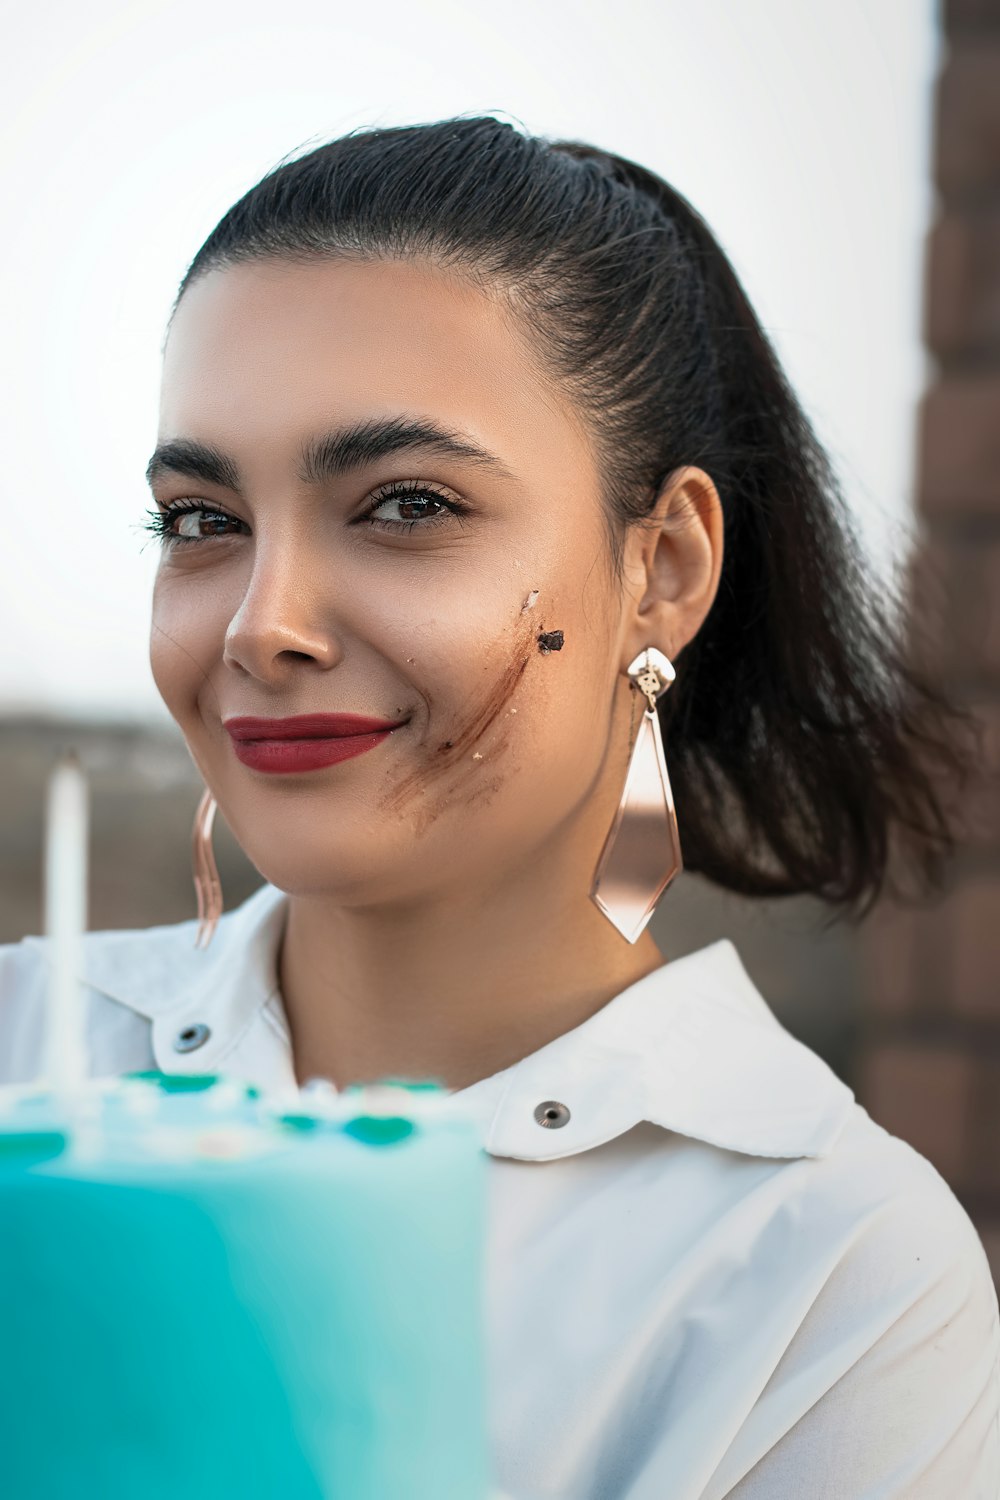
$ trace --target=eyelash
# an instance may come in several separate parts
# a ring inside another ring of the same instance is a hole
[[[448,517],[440,513],[422,520],[385,521],[372,518],[374,511],[387,501],[394,499],[429,499],[445,506],[451,514],[460,517],[466,513],[466,507],[440,493],[422,481],[411,480],[390,482],[376,491],[367,509],[359,520],[365,520],[374,527],[398,533],[411,531],[416,525],[426,529],[441,523],[447,523]],[[177,517],[189,514],[201,514],[208,517],[245,524],[222,509],[193,501],[181,501],[162,509],[148,510],[146,514],[148,518],[141,528],[150,532],[164,544],[208,541],[211,537],[187,537],[174,532],[169,528]],[[218,535],[239,534],[230,532]]]

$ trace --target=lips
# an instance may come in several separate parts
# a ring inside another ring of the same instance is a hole
[[[287,718],[234,717],[224,722],[224,726],[233,740],[235,754],[242,764],[256,770],[282,774],[320,769],[374,748],[399,726],[399,722],[352,714],[313,714]]]

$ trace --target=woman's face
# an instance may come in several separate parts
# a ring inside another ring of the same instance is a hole
[[[624,779],[630,716],[628,684],[621,674],[621,588],[610,578],[593,448],[571,408],[536,365],[525,333],[482,291],[424,263],[327,261],[304,265],[261,262],[213,273],[188,289],[175,315],[165,354],[158,445],[151,481],[158,508],[184,505],[165,544],[154,590],[151,660],[157,686],[241,846],[265,878],[289,893],[328,894],[357,907],[411,900],[517,870],[588,807],[603,775],[613,811]],[[340,713],[373,716],[399,726],[364,752],[317,770],[272,772],[239,759],[226,720]],[[407,432],[419,423],[483,453],[464,453]]]

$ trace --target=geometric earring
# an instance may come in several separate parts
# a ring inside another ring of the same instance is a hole
[[[194,946],[208,948],[223,909],[222,892],[212,844],[212,831],[217,804],[211,793],[206,788],[196,812],[192,832],[192,869],[198,904],[199,925]]]
[[[629,943],[638,941],[665,890],[683,866],[674,803],[665,761],[656,701],[675,679],[674,667],[659,649],[648,645],[626,669],[633,687],[643,695],[644,708],[630,758],[621,799],[596,867],[591,898]]]

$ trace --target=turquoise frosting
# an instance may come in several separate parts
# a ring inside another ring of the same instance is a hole
[[[264,1118],[259,1101],[246,1091],[222,1111],[210,1107],[213,1088],[176,1090],[150,1077],[156,1100],[153,1114],[128,1116],[117,1096],[59,1154],[53,1101],[39,1094],[0,1119],[0,1396],[5,1494],[39,1500],[389,1500],[484,1500],[490,1490],[485,1412],[482,1268],[485,1207],[485,1159],[471,1123],[459,1117],[408,1113],[405,1093],[396,1115],[359,1114],[339,1123],[302,1113]],[[239,1131],[249,1155],[197,1156],[196,1138],[207,1133],[209,1150],[227,1130]],[[189,1134],[181,1146],[155,1142],[170,1130]]]

